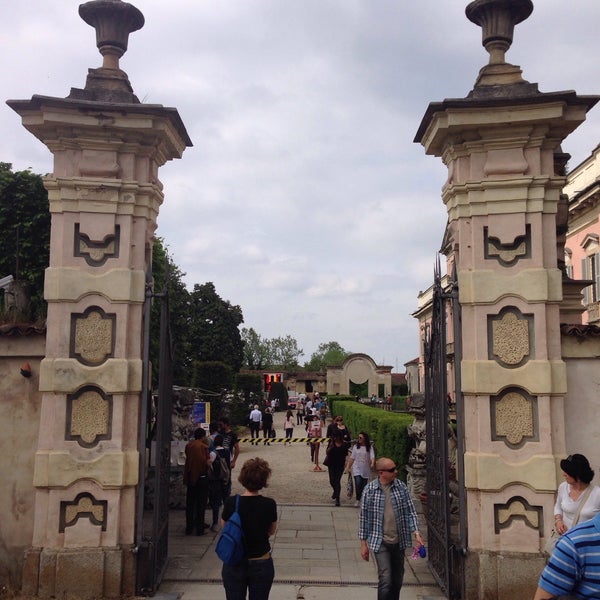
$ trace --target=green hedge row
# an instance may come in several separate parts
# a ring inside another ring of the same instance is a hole
[[[374,444],[377,458],[385,456],[395,461],[398,466],[403,467],[407,464],[411,446],[411,441],[406,430],[414,420],[412,415],[387,411],[359,403],[353,398],[349,396],[329,396],[331,416],[341,415],[349,428],[354,439],[360,431],[366,431],[369,435]],[[399,477],[406,481],[406,472],[403,468],[399,468]]]

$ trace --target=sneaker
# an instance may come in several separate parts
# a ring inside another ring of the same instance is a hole
[[[210,530],[211,532],[216,533],[219,529],[218,525],[219,524],[215,523],[211,525]]]
[[[360,505],[360,503],[357,499],[354,503],[354,507],[359,507]]]

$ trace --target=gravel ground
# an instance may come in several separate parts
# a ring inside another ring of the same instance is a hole
[[[319,457],[319,461],[323,471],[319,472],[313,472],[314,465],[310,459],[310,449],[305,442],[299,442],[286,445],[280,442],[272,442],[269,447],[261,442],[260,444],[240,443],[240,452],[237,465],[232,474],[234,494],[243,490],[237,479],[238,472],[245,460],[258,456],[268,461],[272,469],[272,474],[268,488],[262,493],[273,498],[280,504],[321,504],[332,505],[331,496],[332,492],[326,467],[321,464],[325,456],[325,444],[321,444]],[[278,411],[274,416],[274,427],[279,438],[285,435],[283,425],[285,418],[285,412]],[[342,480],[342,505],[352,505],[355,498],[347,499],[345,493],[346,474]],[[293,437],[302,437],[306,435],[303,425],[295,425]]]

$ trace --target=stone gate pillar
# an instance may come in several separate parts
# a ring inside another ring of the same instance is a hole
[[[34,95],[30,100],[7,101],[22,118],[23,126],[45,144],[54,155],[54,172],[45,179],[52,216],[50,261],[45,280],[45,297],[48,303],[46,355],[39,376],[42,398],[40,434],[34,469],[35,515],[33,542],[24,562],[23,591],[41,596],[116,597],[135,592],[134,522],[139,459],[138,424],[142,384],[142,311],[145,294],[145,271],[151,263],[153,235],[163,195],[157,169],[167,161],[181,156],[190,141],[176,109],[141,104],[133,92],[127,76],[119,67],[119,59],[127,48],[128,34],[141,28],[145,21],[140,11],[121,0],[95,0],[80,6],[79,15],[97,30],[97,45],[104,58],[101,68],[89,70],[85,89],[73,89],[66,99]]]
[[[559,144],[581,123],[598,98],[577,96],[575,92],[540,93],[536,85],[523,80],[520,68],[506,63],[504,56],[511,44],[514,25],[529,17],[533,9],[531,0],[478,0],[467,5],[466,16],[483,28],[483,43],[490,54],[490,63],[481,70],[469,97],[429,104],[416,137],[428,154],[441,157],[449,171],[441,194],[448,212],[449,263],[456,266],[462,315],[462,395],[464,403],[464,476],[468,528],[467,598],[508,599],[532,597],[545,559],[541,552],[553,521],[554,493],[560,480],[557,463],[565,454],[563,403],[566,390],[566,371],[561,357],[559,313],[562,294],[561,272],[557,267],[556,215],[564,177],[555,170],[555,156],[560,154]]]

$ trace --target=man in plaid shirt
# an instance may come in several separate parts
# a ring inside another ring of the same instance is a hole
[[[378,573],[378,600],[399,600],[403,580],[404,570],[405,549],[412,547],[412,537],[414,536],[418,546],[423,545],[423,540],[418,530],[418,520],[415,508],[406,485],[397,478],[397,467],[390,458],[380,458],[376,463],[378,478],[372,481],[364,488],[362,496],[359,521],[359,538],[361,542],[361,555],[364,561],[369,561],[369,552],[372,552],[376,562]]]

